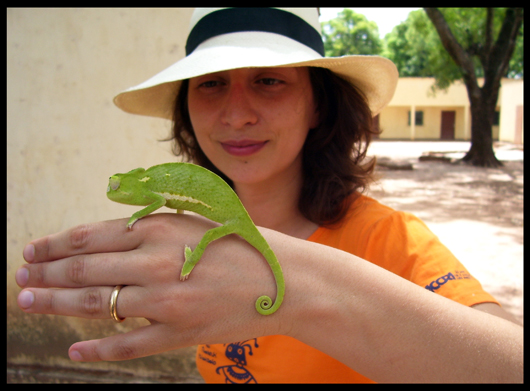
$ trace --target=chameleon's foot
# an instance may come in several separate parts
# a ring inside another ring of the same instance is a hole
[[[185,261],[182,268],[180,278],[181,281],[184,281],[188,279],[192,269],[194,267],[189,265],[191,264],[192,250],[187,246],[185,246],[185,250],[184,253],[185,257]]]
[[[189,274],[185,275],[181,275],[180,278],[181,281],[185,281],[189,278]]]
[[[126,226],[129,229],[127,230],[132,230],[133,225],[139,220],[135,218],[131,218],[128,222]]]

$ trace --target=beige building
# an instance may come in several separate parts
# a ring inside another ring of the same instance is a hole
[[[433,140],[471,140],[471,118],[470,105],[465,85],[461,82],[457,82],[450,86],[447,91],[432,92],[431,88],[434,82],[434,78],[422,78],[409,77],[400,79],[394,96],[388,107],[381,112],[378,119],[381,132],[380,139]],[[523,144],[523,80],[518,80],[503,78],[500,90],[493,130],[493,139],[519,144]],[[411,122],[411,117],[416,119]]]

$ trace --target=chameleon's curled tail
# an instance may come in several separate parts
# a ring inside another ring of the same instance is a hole
[[[280,265],[277,260],[275,255],[269,247],[269,248],[264,251],[263,254],[269,263],[273,272],[276,281],[277,291],[276,300],[274,301],[268,296],[264,295],[259,297],[256,301],[255,305],[256,309],[260,314],[264,315],[268,315],[272,314],[277,311],[281,304],[282,304],[285,292],[285,284],[283,274]]]
[[[279,307],[283,298],[279,298],[273,303],[272,299],[268,296],[264,295],[259,297],[256,302],[256,309],[260,314],[265,315],[269,315],[275,312]]]

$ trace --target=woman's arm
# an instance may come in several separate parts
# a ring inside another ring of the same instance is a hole
[[[184,282],[179,281],[185,243],[193,248],[214,223],[196,216],[168,214],[158,214],[144,218],[131,232],[125,228],[125,219],[85,225],[33,241],[23,252],[28,264],[17,271],[17,283],[25,288],[19,296],[19,304],[27,313],[44,313],[102,319],[110,319],[108,301],[114,285],[125,285],[118,296],[118,316],[123,317],[146,317],[152,324],[132,331],[97,340],[79,342],[70,347],[70,357],[78,361],[125,360],[201,343],[227,343],[259,336],[279,334],[290,335],[328,354],[375,381],[439,382],[478,381],[522,381],[522,328],[505,320],[458,304],[425,290],[366,261],[339,250],[297,239],[266,229],[261,229],[282,264],[286,282],[286,296],[281,308],[272,316],[262,316],[255,311],[255,299],[264,294],[275,297],[275,282],[267,263],[258,252],[239,237],[232,235],[211,243],[188,280]]]
[[[520,382],[523,378],[523,338],[522,327],[500,318],[459,304],[415,285],[389,272],[350,254],[313,243],[299,243],[299,248],[291,243],[289,250],[293,253],[285,275],[289,284],[290,268],[305,268],[304,280],[290,283],[302,285],[296,289],[300,292],[311,292],[300,299],[305,301],[292,309],[295,313],[290,335],[328,354],[368,377],[379,382]]]

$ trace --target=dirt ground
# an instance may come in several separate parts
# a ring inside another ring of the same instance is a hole
[[[368,194],[390,207],[412,213],[421,218],[466,267],[499,302],[522,323],[523,319],[523,159],[522,147],[504,143],[496,143],[495,148],[497,158],[504,163],[504,167],[496,169],[475,167],[449,163],[462,157],[469,148],[469,142],[395,142],[377,141],[370,146],[369,155],[376,156],[381,163],[377,170],[380,179],[372,187]],[[418,160],[421,155],[432,157],[424,161]]]

